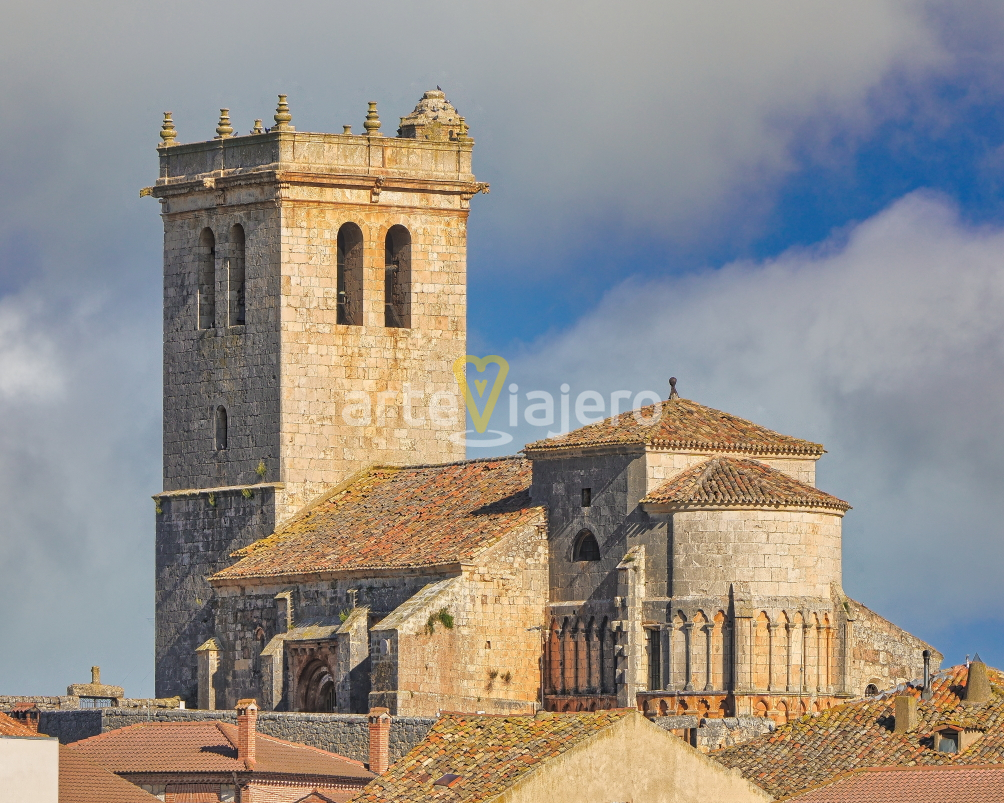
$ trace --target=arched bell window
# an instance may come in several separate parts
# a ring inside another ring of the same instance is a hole
[[[230,257],[228,261],[228,297],[229,327],[245,325],[245,233],[242,225],[236,224],[231,228],[230,237]]]
[[[198,270],[198,328],[203,329],[212,329],[215,325],[215,236],[212,230],[207,227],[201,231],[197,252]]]
[[[408,229],[401,225],[394,225],[388,230],[385,241],[385,327],[411,328],[411,237]]]
[[[591,531],[584,529],[576,536],[573,549],[573,561],[599,561],[601,557],[599,545],[597,539]]]
[[[337,323],[345,325],[363,325],[363,236],[359,226],[353,223],[345,223],[340,227],[337,237]]]

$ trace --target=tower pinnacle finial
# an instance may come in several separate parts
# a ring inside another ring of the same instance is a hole
[[[263,125],[263,121],[260,119],[255,119],[253,128],[251,132],[253,134],[261,134],[265,133]]]
[[[172,112],[164,112],[164,119],[162,123],[162,127],[160,133],[160,137],[162,140],[162,146],[166,147],[174,145],[177,134],[172,118]]]
[[[224,139],[232,136],[234,130],[231,124],[229,113],[229,109],[224,108],[220,110],[220,116],[216,131],[217,135],[216,139]]]
[[[276,124],[272,130],[287,131],[293,131],[294,129],[290,124],[292,117],[290,112],[286,94],[278,94],[278,103],[274,120]]]
[[[680,397],[676,389],[677,379],[676,377],[670,377],[669,382],[671,388],[671,392],[669,398],[671,400],[680,398]]]
[[[381,124],[377,110],[377,102],[368,102],[368,111],[364,123],[364,127],[367,136],[382,136],[379,132]]]

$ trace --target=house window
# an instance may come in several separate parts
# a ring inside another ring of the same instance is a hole
[[[591,488],[582,488],[581,493],[581,503],[582,507],[591,507]]]
[[[80,708],[97,708],[112,707],[114,702],[113,698],[91,697],[81,697],[79,701]]]
[[[363,325],[363,237],[360,229],[355,223],[345,223],[339,230],[337,237],[337,323],[345,325]]]
[[[239,224],[232,227],[230,235],[230,244],[231,254],[228,263],[228,298],[229,326],[240,326],[245,324],[245,235],[243,227]]]
[[[598,543],[593,533],[588,530],[583,530],[577,535],[573,550],[573,561],[599,561],[601,557]]]
[[[957,753],[959,750],[959,733],[953,730],[945,730],[937,733],[935,738],[936,744],[936,748],[939,752],[946,753]]]
[[[197,250],[198,269],[198,325],[200,329],[212,329],[215,325],[215,236],[210,228],[204,228],[201,233]]]
[[[217,451],[222,451],[228,449],[228,415],[225,407],[221,406],[216,408],[215,423],[215,445]]]
[[[388,231],[385,242],[385,327],[411,328],[411,237],[409,232],[404,226],[394,225]]]

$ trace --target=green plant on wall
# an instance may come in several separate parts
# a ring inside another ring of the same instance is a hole
[[[257,475],[261,478],[264,478],[267,470],[264,460],[260,460],[260,461],[256,470]]]
[[[249,488],[246,487],[242,489],[242,495],[245,499],[249,499],[253,497],[253,491]]]
[[[208,501],[209,505],[215,507],[216,503],[216,497],[215,493],[210,492],[208,495]]]
[[[344,609],[338,613],[340,622],[344,623],[348,618],[351,612],[351,609]]]
[[[162,510],[161,502],[159,498],[155,498],[155,513],[159,515],[163,513],[163,508]]]
[[[433,635],[437,624],[441,624],[447,629],[453,629],[454,625],[454,618],[449,612],[447,608],[444,608],[439,611],[429,616],[425,626],[426,634]]]

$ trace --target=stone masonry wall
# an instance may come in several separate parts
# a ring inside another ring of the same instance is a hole
[[[156,692],[159,697],[181,696],[189,707],[197,706],[197,667],[195,650],[214,633],[214,592],[205,578],[231,564],[233,551],[268,535],[274,528],[274,489],[258,485],[247,498],[238,490],[208,492],[192,495],[159,497],[158,502],[161,512],[157,514],[156,561]]]
[[[762,455],[750,455],[746,453],[710,452],[686,452],[650,449],[646,453],[647,483],[646,493],[653,491],[677,474],[687,468],[719,454],[729,454],[741,458],[752,458],[793,477],[799,481],[815,487],[815,478],[816,458],[777,457]]]
[[[841,581],[841,516],[832,512],[784,510],[724,510],[686,511],[673,514],[673,536],[672,597],[727,597],[733,583],[743,583],[752,597],[829,597],[831,585]]]
[[[932,650],[932,672],[939,668],[943,655],[925,642],[903,630],[859,603],[848,600],[848,606],[854,615],[849,690],[856,696],[863,696],[867,685],[873,682],[880,691],[910,680],[920,679],[923,675],[923,649]]]
[[[309,745],[365,763],[368,759],[368,717],[363,715],[314,714],[296,713],[259,712],[257,722],[258,732],[278,738]],[[119,728],[149,722],[223,721],[236,724],[236,712],[232,710],[208,711],[176,710],[136,710],[94,709],[92,710],[43,712],[40,718],[39,732],[58,738],[64,744]],[[395,762],[422,740],[435,722],[435,718],[394,717],[390,733],[390,760]]]
[[[221,644],[216,682],[218,706],[229,707],[245,696],[265,699],[260,687],[262,678],[259,655],[264,646],[280,631],[276,594],[291,589],[292,617],[293,628],[314,623],[339,623],[339,615],[352,607],[352,591],[359,607],[369,608],[371,624],[379,621],[427,584],[443,579],[439,576],[416,573],[403,573],[395,576],[353,577],[296,584],[261,584],[241,586],[222,586],[216,590],[217,600],[212,634]]]
[[[366,464],[440,463],[464,458],[464,446],[455,436],[464,429],[462,393],[452,372],[453,361],[466,354],[466,210],[434,208],[444,202],[433,194],[383,193],[374,205],[369,189],[303,189],[283,205],[282,252],[282,475],[290,492],[284,517]],[[411,234],[411,328],[389,328],[384,325],[384,268],[386,232],[392,225],[403,225]],[[358,224],[363,234],[363,325],[338,325],[336,246],[339,228],[346,223]]]
[[[509,534],[502,542],[477,558],[475,567],[465,568],[463,576],[445,585],[444,592],[409,610],[409,615],[399,622],[393,616],[373,627],[371,652],[373,687],[371,705],[386,705],[401,715],[426,716],[442,710],[515,714],[534,711],[540,701],[542,640],[548,594],[546,536],[542,525]],[[441,610],[453,617],[452,628],[436,617]]]

